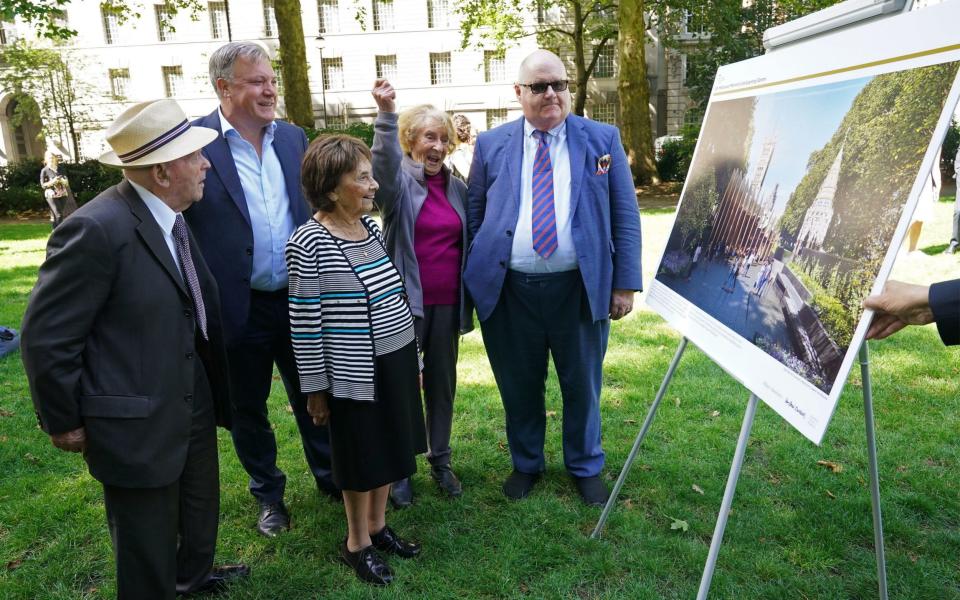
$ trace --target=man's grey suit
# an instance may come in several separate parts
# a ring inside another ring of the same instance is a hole
[[[209,342],[197,333],[193,301],[153,215],[130,184],[124,180],[82,207],[54,231],[23,321],[22,355],[40,424],[46,433],[57,434],[85,427],[87,440],[85,457],[92,475],[104,485],[107,514],[116,555],[119,596],[133,598],[172,598],[174,581],[181,592],[202,584],[212,568],[217,529],[219,490],[215,423],[229,428],[230,412],[217,286],[192,239],[191,249],[205,304]]]

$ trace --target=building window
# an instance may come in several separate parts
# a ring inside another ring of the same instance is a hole
[[[594,73],[594,78],[610,78],[614,76],[614,48],[610,43],[606,43],[601,50],[597,61]]]
[[[165,96],[171,98],[176,97],[178,93],[182,92],[183,82],[183,74],[181,66],[163,66],[162,68]]]
[[[393,81],[397,79],[398,70],[397,65],[397,59],[396,55],[375,55],[376,75],[377,78],[384,78]]]
[[[484,68],[485,82],[498,82],[506,80],[506,63],[504,51],[490,51],[484,51]]]
[[[338,32],[340,28],[339,21],[339,15],[338,0],[318,0],[319,33],[334,33]]]
[[[119,68],[117,69],[109,69],[108,72],[110,81],[111,95],[114,100],[123,100],[127,98],[127,91],[130,78],[129,68]]]
[[[591,113],[592,120],[599,122],[610,124],[616,124],[616,118],[617,102],[605,102],[603,103],[598,103],[593,106]]]
[[[265,37],[272,37],[276,36],[278,31],[275,14],[274,0],[263,0],[263,9],[264,33]]]
[[[346,119],[344,114],[329,114],[325,116],[325,129],[343,130],[346,126]]]
[[[56,27],[62,29],[67,29],[69,26],[68,16],[66,11],[61,9],[54,9],[49,15],[51,23]]]
[[[169,41],[174,39],[175,29],[173,25],[174,13],[173,7],[165,4],[157,4],[155,7],[155,13],[158,41]]]
[[[372,9],[373,7],[373,28],[376,31],[391,30],[395,29],[394,20],[394,4],[393,0],[373,0]]]
[[[224,39],[228,37],[227,14],[226,2],[208,2],[208,9],[210,21],[211,39]]]
[[[488,130],[507,122],[507,109],[488,109],[486,112],[486,124]]]
[[[448,0],[427,0],[428,24],[428,28],[444,28],[449,27],[449,4]]]
[[[325,89],[344,89],[344,80],[343,59],[339,57],[336,58],[324,58],[322,62],[322,70],[323,84]]]
[[[111,7],[107,6],[101,5],[101,17],[105,43],[109,45],[114,44],[118,41],[118,16]]]
[[[452,80],[451,52],[443,53],[429,53],[430,65],[430,71],[431,85],[437,85],[450,84]]]
[[[694,10],[689,10],[685,11],[684,20],[684,32],[689,35],[702,36],[706,34],[705,19],[705,11],[709,9],[709,3],[704,2],[702,6]]]

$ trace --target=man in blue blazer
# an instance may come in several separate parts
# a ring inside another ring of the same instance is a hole
[[[526,497],[544,470],[545,407],[544,397],[548,355],[553,355],[563,398],[563,448],[565,465],[587,505],[602,505],[609,492],[599,476],[605,462],[601,442],[599,397],[610,319],[620,319],[632,310],[634,292],[641,290],[640,227],[635,188],[617,128],[571,115],[566,68],[556,55],[540,49],[523,60],[515,90],[525,116],[478,136],[468,187],[468,226],[470,241],[463,281],[477,306],[484,342],[506,412],[506,428],[514,469],[503,485],[503,494],[516,499]]]
[[[234,405],[232,437],[239,459],[250,476],[250,490],[259,503],[258,531],[270,538],[289,527],[289,514],[283,502],[286,477],[276,464],[277,447],[266,409],[275,363],[279,371],[302,438],[307,461],[320,491],[335,497],[339,494],[332,483],[327,429],[315,427],[306,411],[306,398],[301,392],[290,338],[284,249],[291,232],[311,216],[300,187],[300,165],[308,142],[302,128],[274,120],[277,97],[276,78],[267,55],[258,44],[234,41],[216,50],[210,57],[210,77],[221,103],[218,109],[194,123],[217,131],[217,137],[202,150],[211,165],[205,182],[203,200],[185,213],[202,253],[219,286]]]

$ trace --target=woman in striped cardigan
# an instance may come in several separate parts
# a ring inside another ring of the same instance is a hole
[[[372,175],[370,150],[356,138],[338,135],[319,137],[309,146],[303,160],[301,179],[305,197],[315,212],[314,218],[297,229],[286,244],[291,334],[302,390],[308,397],[308,411],[317,426],[329,425],[334,483],[342,489],[349,533],[340,547],[340,555],[361,580],[378,585],[390,584],[394,576],[380,552],[410,559],[418,554],[421,546],[401,539],[385,524],[385,509],[390,483],[416,472],[415,455],[427,451],[418,380],[419,364],[413,321],[400,275],[387,255],[378,225],[363,213],[371,210],[378,185]]]

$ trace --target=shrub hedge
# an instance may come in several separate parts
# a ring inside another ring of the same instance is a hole
[[[35,159],[29,159],[0,167],[0,217],[30,212],[44,212],[48,209],[39,182],[40,172],[43,167],[42,161]],[[105,166],[95,160],[87,160],[80,163],[63,163],[60,169],[68,178],[79,206],[88,201],[107,188],[119,182],[123,176],[120,169]]]

